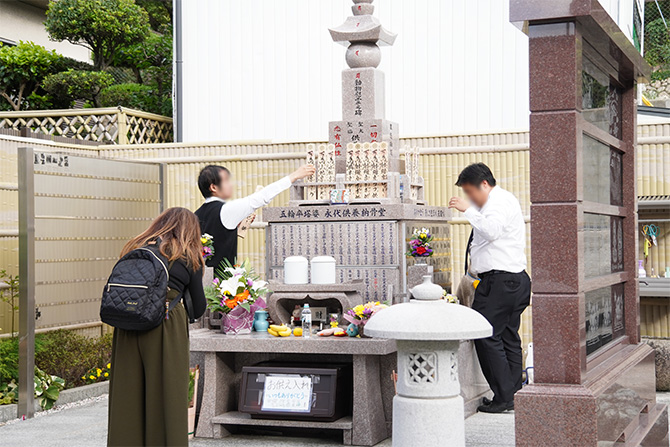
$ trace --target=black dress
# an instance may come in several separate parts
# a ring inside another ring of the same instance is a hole
[[[181,302],[169,314],[169,318],[150,331],[129,331],[118,329],[114,330],[109,400],[108,446],[188,446],[188,424],[187,420],[189,369],[188,315]],[[203,314],[206,306],[202,282],[202,269],[194,271],[181,261],[175,261],[169,272],[169,288],[180,293],[187,288],[190,292],[196,319]]]

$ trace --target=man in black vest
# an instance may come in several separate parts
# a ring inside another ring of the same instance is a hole
[[[234,265],[237,254],[237,228],[240,223],[257,209],[267,204],[279,194],[290,187],[293,182],[314,174],[315,168],[311,165],[304,165],[289,175],[255,193],[241,199],[229,200],[232,196],[233,190],[233,184],[230,171],[224,167],[210,164],[201,170],[198,180],[198,186],[206,202],[194,213],[199,218],[202,234],[207,233],[213,237],[214,255],[208,259],[207,266],[217,268],[224,258]]]

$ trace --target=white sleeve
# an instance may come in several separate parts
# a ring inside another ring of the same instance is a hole
[[[508,208],[503,201],[497,201],[486,205],[485,209],[483,213],[471,206],[464,212],[465,217],[484,239],[488,241],[492,241],[498,239],[502,234],[508,218]]]
[[[276,196],[287,189],[291,186],[290,178],[287,176],[246,197],[227,202],[221,207],[220,216],[222,224],[229,230],[235,229],[243,220],[257,209],[268,204]]]

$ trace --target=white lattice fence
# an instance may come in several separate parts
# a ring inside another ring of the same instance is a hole
[[[67,137],[87,141],[93,141],[105,144],[144,144],[172,142],[173,125],[171,118],[135,110],[119,107],[117,108],[83,109],[49,110],[9,112],[0,112],[0,129],[10,129],[19,130],[27,128],[34,132],[50,135]]]

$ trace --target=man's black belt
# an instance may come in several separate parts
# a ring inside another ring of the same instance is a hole
[[[514,274],[511,272],[499,270],[491,270],[486,272],[480,273],[479,272],[478,277],[482,279],[486,277],[487,276],[499,274]]]

